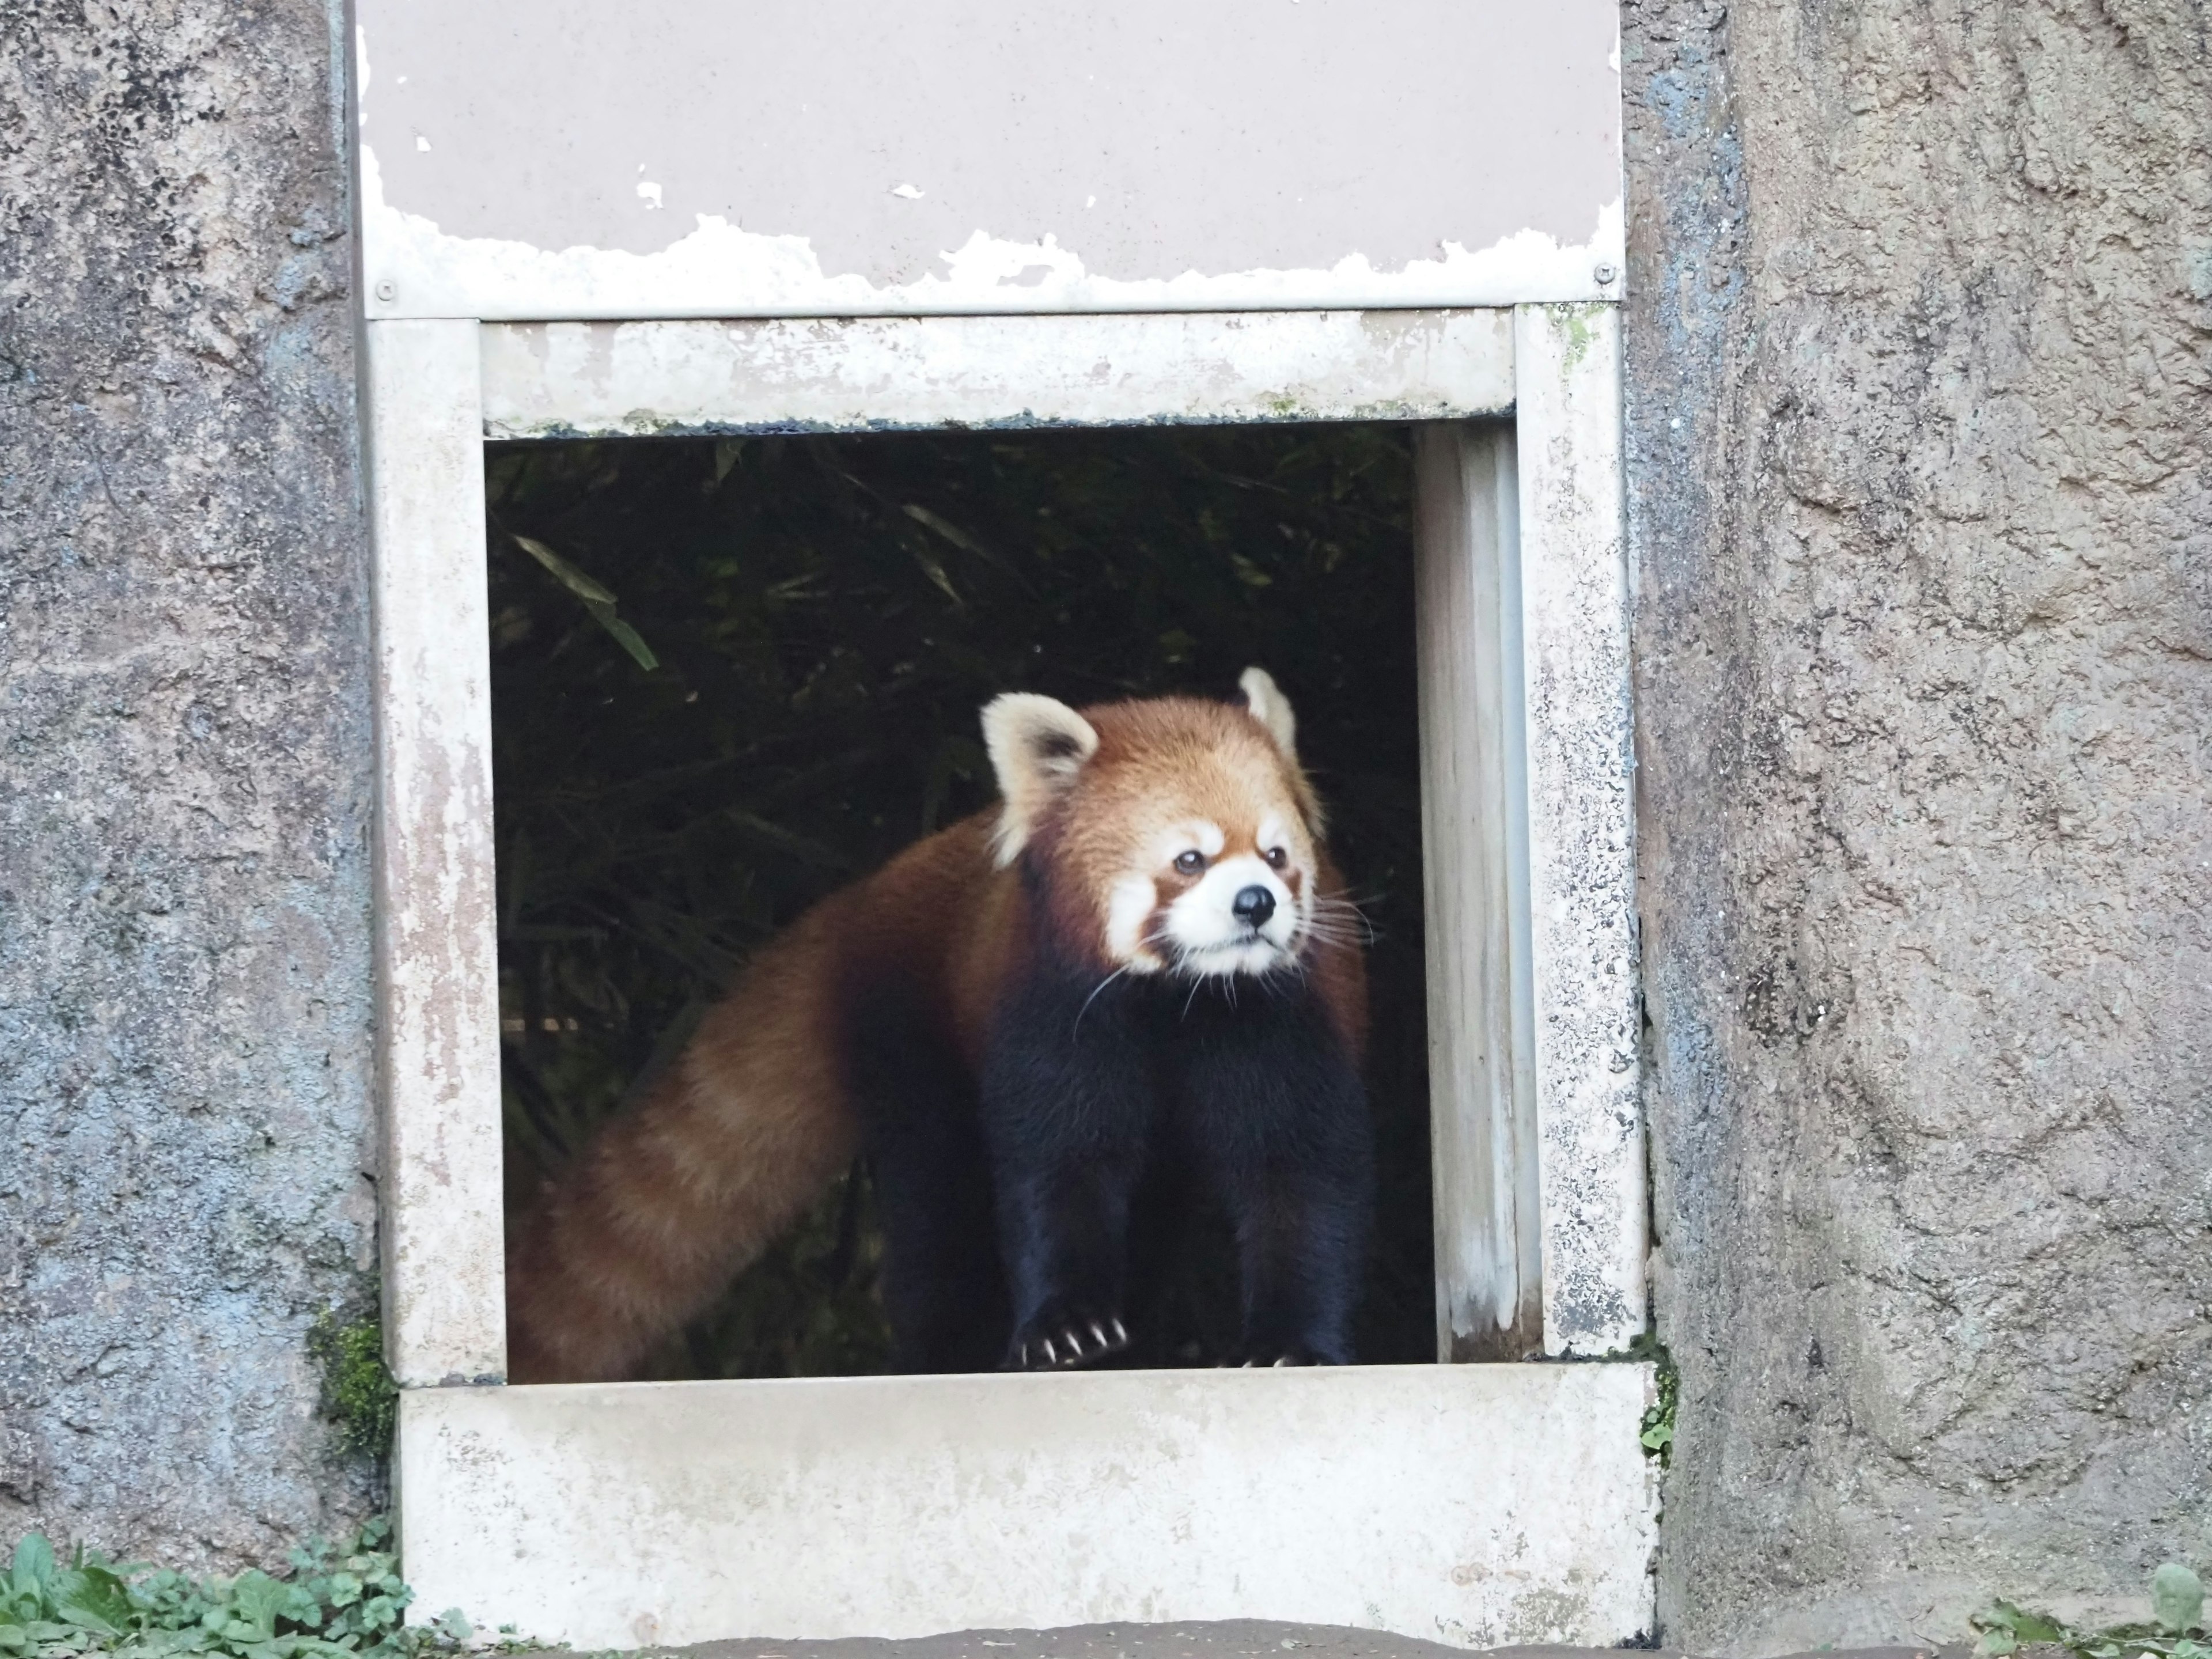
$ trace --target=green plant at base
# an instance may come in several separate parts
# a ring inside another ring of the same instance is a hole
[[[2151,1595],[2154,1619],[2162,1629],[2177,1633],[2203,1627],[2206,1589],[2198,1576],[2185,1565],[2171,1562],[2161,1565],[2152,1576]]]
[[[1655,1364],[1656,1399],[1644,1413],[1639,1422],[1639,1442],[1646,1456],[1656,1458],[1662,1469],[1670,1468],[1675,1433],[1680,1374],[1667,1348],[1648,1332],[1632,1340],[1628,1352],[1630,1358]]]
[[[2184,1564],[2169,1562],[2158,1567],[2150,1582],[2154,1624],[2119,1626],[2100,1631],[2079,1631],[2049,1614],[2031,1611],[2000,1599],[1970,1620],[1980,1634],[1975,1651],[1984,1659],[1996,1659],[2028,1644],[2057,1645],[2090,1659],[2212,1659],[2212,1645],[2203,1641],[2204,1587],[2197,1574]]]
[[[398,1391],[382,1359],[380,1323],[373,1317],[342,1325],[331,1312],[319,1315],[309,1334],[309,1352],[322,1367],[324,1383],[323,1410],[337,1424],[340,1448],[380,1460],[389,1453],[396,1426]]]
[[[0,1655],[10,1659],[73,1659],[73,1656],[115,1654],[154,1659],[173,1655],[218,1655],[227,1659],[410,1659],[459,1650],[472,1633],[457,1609],[425,1626],[401,1622],[412,1593],[398,1577],[397,1557],[387,1548],[389,1524],[378,1517],[342,1543],[317,1540],[289,1553],[289,1572],[280,1577],[254,1568],[231,1577],[199,1578],[137,1563],[118,1564],[81,1547],[64,1565],[43,1534],[31,1534],[16,1544],[9,1572],[0,1582]]]

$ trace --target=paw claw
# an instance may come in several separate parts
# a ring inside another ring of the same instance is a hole
[[[1048,1334],[1018,1334],[1008,1351],[1007,1365],[1012,1369],[1036,1370],[1071,1369],[1096,1364],[1128,1346],[1128,1329],[1118,1316],[1093,1316],[1078,1307],[1024,1325],[1026,1333],[1037,1333],[1040,1325]]]

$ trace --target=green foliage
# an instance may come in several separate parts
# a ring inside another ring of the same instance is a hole
[[[2009,1601],[1997,1601],[1972,1619],[1979,1634],[1975,1653],[1985,1659],[2008,1655],[2027,1644],[2057,1645],[2088,1659],[2212,1659],[2212,1646],[2203,1640],[2204,1586],[2197,1573],[2184,1564],[2169,1561],[2154,1571],[2150,1585],[2154,1624],[2116,1626],[2099,1631],[2080,1631],[2046,1613],[2027,1610]]]
[[[2160,1565],[2152,1577],[2151,1595],[2154,1619],[2162,1630],[2176,1633],[2202,1628],[2205,1599],[2204,1585],[2197,1574],[2184,1564],[2169,1562]]]
[[[1657,1459],[1662,1469],[1670,1468],[1675,1434],[1680,1374],[1667,1348],[1648,1332],[1634,1340],[1628,1352],[1632,1358],[1655,1363],[1656,1400],[1644,1413],[1639,1423],[1639,1440],[1646,1457]]]
[[[667,1062],[754,950],[817,899],[994,797],[976,712],[1000,690],[1038,690],[1077,703],[1174,691],[1227,696],[1248,664],[1266,665],[1297,705],[1301,748],[1332,811],[1332,840],[1373,925],[1371,1066],[1383,1190],[1360,1347],[1369,1359],[1421,1360],[1433,1351],[1409,451],[1401,428],[1287,426],[503,445],[489,451],[495,776],[508,1204],[516,1208]],[[654,1365],[658,1376],[808,1375],[882,1370],[889,1352],[875,1285],[881,1255],[867,1172],[859,1168]],[[1224,1245],[1192,1250],[1206,1269],[1175,1290],[1169,1359],[1192,1364],[1222,1347],[1236,1297]],[[613,592],[658,665],[652,672],[589,603]]]
[[[586,611],[642,669],[649,672],[658,667],[657,658],[634,629],[616,614],[617,596],[540,542],[519,534],[512,538],[581,601]]]
[[[398,1390],[383,1361],[380,1322],[374,1318],[343,1323],[328,1311],[319,1316],[308,1335],[309,1350],[323,1373],[323,1410],[337,1425],[341,1449],[380,1460],[388,1454],[396,1428]]]
[[[0,1654],[9,1659],[71,1659],[72,1656],[113,1654],[154,1659],[173,1655],[222,1656],[226,1659],[410,1659],[457,1650],[471,1637],[467,1621],[454,1610],[428,1626],[404,1626],[401,1620],[412,1593],[398,1577],[386,1522],[374,1518],[342,1545],[319,1540],[290,1553],[289,1573],[279,1576],[252,1569],[232,1577],[198,1578],[139,1564],[118,1564],[80,1548],[64,1566],[43,1535],[33,1533],[17,1543],[9,1573],[0,1583]]]

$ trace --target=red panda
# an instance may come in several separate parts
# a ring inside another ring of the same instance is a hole
[[[1364,963],[1322,838],[1322,811],[1296,754],[1294,714],[1271,678],[1255,667],[1242,676],[1243,705],[1173,697],[1076,708],[1035,694],[1005,694],[981,712],[1001,805],[933,836],[810,911],[762,951],[648,1097],[598,1135],[515,1230],[507,1259],[510,1376],[515,1382],[615,1379],[634,1375],[653,1346],[703,1309],[866,1148],[884,1235],[883,1294],[901,1365],[916,1371],[1085,1365],[1128,1350],[1140,1314],[1132,1261],[1157,1194],[1202,1188],[1228,1212],[1239,1255],[1245,1363],[1346,1363],[1373,1195],[1373,1140],[1359,1070],[1367,1026]]]

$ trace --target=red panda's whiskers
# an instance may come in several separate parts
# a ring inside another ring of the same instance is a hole
[[[1135,964],[1127,964],[1104,977],[1088,996],[1079,1010],[1071,1030],[1071,1042],[1079,1036],[1081,1023],[1089,1008],[1106,988],[1116,980],[1129,973]]]
[[[1376,930],[1361,906],[1349,900],[1338,897],[1316,897],[1308,927],[1316,935],[1340,944],[1363,943],[1372,945],[1377,937]]]

